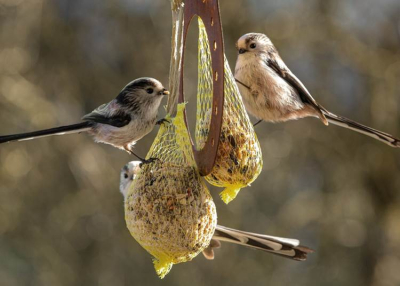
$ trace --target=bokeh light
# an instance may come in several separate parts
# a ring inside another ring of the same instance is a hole
[[[227,206],[220,201],[216,187],[211,189],[217,205],[219,224],[244,230],[300,239],[302,243],[316,250],[306,262],[294,262],[260,252],[225,244],[218,250],[214,261],[207,261],[201,255],[188,264],[176,265],[162,282],[155,274],[150,256],[131,237],[125,225],[122,198],[118,190],[120,168],[133,157],[107,145],[95,144],[87,135],[78,134],[0,145],[0,285],[8,285],[244,285],[400,285],[400,155],[398,151],[367,137],[333,126],[326,127],[313,118],[279,124],[260,123],[256,129],[263,150],[264,170],[250,188],[243,189],[237,199]],[[170,2],[165,0],[46,1],[42,0],[0,0],[0,134],[10,134],[76,123],[85,114],[116,96],[123,86],[134,78],[149,76],[157,78],[166,85],[168,81],[171,34]],[[400,137],[400,2],[396,0],[347,1],[343,0],[282,0],[278,1],[252,0],[224,1],[220,0],[226,54],[233,69],[236,57],[235,42],[245,32],[262,32],[268,34],[288,66],[304,83],[319,103],[331,111]],[[137,154],[145,155],[156,134],[155,130],[135,146]],[[196,62],[185,66],[186,84],[196,87]],[[196,59],[196,49],[188,49],[187,59]],[[190,110],[194,112],[195,104],[189,104]]]

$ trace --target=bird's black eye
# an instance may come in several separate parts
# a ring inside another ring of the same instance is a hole
[[[146,92],[149,94],[152,94],[154,90],[152,88],[148,88],[147,90],[146,88]]]
[[[125,179],[128,178],[128,174],[125,173],[124,176]]]
[[[252,48],[252,49],[256,48],[256,44],[255,43],[251,43],[253,44],[250,44],[250,48]]]

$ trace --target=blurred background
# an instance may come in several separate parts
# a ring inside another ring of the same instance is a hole
[[[170,274],[162,281],[156,276],[150,257],[129,234],[124,221],[122,197],[118,191],[119,173],[122,166],[133,158],[126,153],[106,145],[95,144],[88,135],[70,135],[0,145],[0,285],[245,285],[400,285],[400,151],[369,138],[335,126],[326,127],[314,118],[281,124],[260,124],[256,129],[263,150],[264,168],[259,178],[226,207],[217,195],[220,190],[211,188],[218,208],[219,224],[244,230],[300,239],[302,243],[316,250],[306,262],[295,262],[261,252],[226,244],[217,252],[215,261],[207,261],[200,255],[191,262],[174,266]],[[153,76],[168,85],[171,31],[170,1],[164,0],[80,0],[0,0],[0,135],[25,132],[78,122],[83,115],[115,97],[129,81],[142,76]],[[309,89],[318,102],[333,112],[400,137],[400,2],[396,0],[284,0],[276,1],[254,0],[220,0],[226,54],[233,69],[236,60],[235,41],[246,32],[264,32],[272,39],[287,64]],[[188,48],[185,83],[190,91],[197,85],[195,27]],[[136,152],[145,155],[156,133],[156,129],[136,145]]]

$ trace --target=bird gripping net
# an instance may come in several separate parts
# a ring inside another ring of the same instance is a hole
[[[157,274],[162,278],[169,272],[173,264],[189,261],[208,246],[215,229],[217,218],[215,206],[201,175],[211,184],[225,188],[220,197],[227,203],[233,199],[241,188],[249,185],[260,173],[262,166],[262,159],[260,146],[243,104],[228,63],[223,53],[222,31],[219,17],[218,0],[171,0],[173,26],[171,63],[169,88],[170,92],[167,105],[167,123],[162,125],[146,158],[158,158],[154,163],[145,164],[135,179],[125,201],[125,219],[132,236],[153,256]],[[194,145],[187,128],[183,92],[183,59],[187,28],[193,15],[198,15],[199,30],[197,115]],[[207,31],[211,28],[217,28],[217,32],[210,41]]]

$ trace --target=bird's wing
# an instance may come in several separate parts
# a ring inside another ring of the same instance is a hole
[[[106,104],[104,104],[100,106],[96,109],[82,118],[82,120],[105,124],[120,128],[125,126],[129,124],[132,119],[130,115],[122,111],[119,111],[112,115],[108,115],[106,111],[108,110],[110,103]]]
[[[320,115],[321,120],[327,125],[327,121],[322,111],[327,111],[326,109],[317,103],[303,84],[290,70],[285,64],[278,54],[277,56],[272,57],[268,57],[266,64],[278,74],[283,79],[291,86],[297,91],[300,97],[303,102],[312,106],[316,110],[317,110]]]

